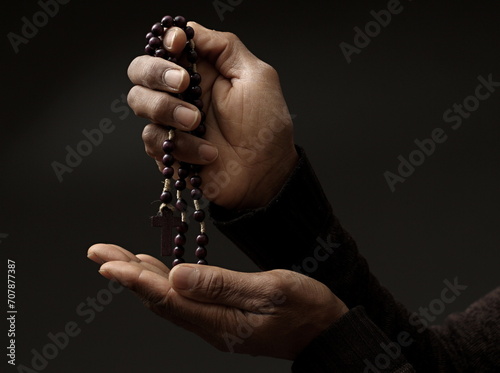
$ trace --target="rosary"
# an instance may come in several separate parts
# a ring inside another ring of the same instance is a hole
[[[156,216],[151,217],[152,226],[162,228],[161,249],[161,256],[175,256],[171,266],[186,262],[183,258],[185,251],[184,246],[187,240],[185,235],[188,230],[187,216],[188,204],[181,194],[186,188],[186,181],[188,177],[192,188],[190,195],[194,205],[193,219],[199,223],[199,233],[196,238],[197,247],[195,253],[198,259],[197,264],[209,264],[206,260],[207,252],[205,247],[208,243],[205,224],[205,214],[200,205],[200,200],[203,195],[201,188],[202,180],[199,174],[202,166],[178,161],[177,178],[174,182],[175,170],[173,166],[176,161],[172,153],[175,148],[175,128],[168,127],[168,135],[163,144],[164,155],[162,161],[164,167],[162,172],[165,178],[163,189],[160,197],[161,205]],[[190,76],[190,83],[188,88],[185,92],[174,96],[198,107],[201,114],[201,123],[191,134],[202,138],[206,132],[205,121],[205,114],[202,110],[204,105],[200,98],[202,93],[200,85],[201,77],[197,72],[196,63],[198,57],[193,39],[194,35],[194,29],[187,25],[186,19],[181,16],[172,17],[167,14],[161,21],[153,25],[150,32],[146,36],[147,44],[145,48],[145,53],[151,56],[159,57],[180,65],[180,61],[185,62],[187,66],[183,66],[188,72]],[[163,48],[163,36],[170,27],[179,27],[184,31],[187,39],[186,45],[181,55],[177,58]],[[175,226],[177,234],[172,240],[172,231]],[[174,199],[175,192],[175,204],[171,203]],[[171,248],[173,240],[175,247]]]

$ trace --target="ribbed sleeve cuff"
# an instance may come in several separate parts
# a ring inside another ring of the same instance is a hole
[[[416,372],[401,353],[400,346],[390,341],[385,335],[367,316],[362,305],[353,308],[313,341],[298,357],[292,364],[292,373],[339,372],[364,372],[373,373],[384,372],[403,373]]]

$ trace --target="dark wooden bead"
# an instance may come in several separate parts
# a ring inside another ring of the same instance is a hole
[[[197,85],[198,86],[193,86],[189,88],[188,92],[190,96],[191,97],[195,99],[200,97],[202,95],[202,91],[201,87]]]
[[[171,202],[173,198],[172,193],[170,191],[166,191],[161,194],[160,199],[161,202],[167,204]]]
[[[163,164],[166,166],[172,166],[174,164],[175,160],[175,158],[170,154],[165,154],[162,159]]]
[[[194,99],[192,103],[200,110],[203,108],[203,104],[202,100],[198,99]]]
[[[155,48],[151,47],[148,43],[148,45],[146,45],[145,50],[144,48],[145,53],[149,55],[154,56],[155,52]]]
[[[173,255],[174,254],[176,258],[182,258],[184,256],[185,252],[185,248],[182,246],[176,246],[173,251]]]
[[[195,188],[191,190],[191,196],[193,200],[200,200],[202,198],[203,194],[202,190],[198,188]]]
[[[177,64],[178,62],[177,58],[171,56],[167,58],[167,61]]]
[[[196,63],[197,59],[198,59],[198,55],[196,51],[192,49],[187,53],[187,60],[192,63]]]
[[[203,166],[201,165],[200,165],[195,164],[191,165],[191,168],[194,173],[198,173],[201,172]]]
[[[184,234],[178,233],[180,234],[177,234],[174,240],[175,245],[177,246],[181,246],[185,245],[186,241],[186,238]]]
[[[202,210],[196,210],[193,214],[193,215],[195,221],[200,222],[204,221],[205,217],[205,212]]]
[[[203,123],[204,125],[206,118],[206,113],[204,111],[200,110],[201,118],[201,123]]]
[[[165,178],[169,179],[173,177],[175,169],[171,167],[165,167],[162,172]]]
[[[202,137],[205,136],[206,132],[206,127],[204,123],[200,123],[198,127],[193,131],[193,134],[198,137]]]
[[[180,179],[176,181],[174,186],[176,190],[182,191],[183,190],[186,188],[186,181],[182,179]]]
[[[176,229],[178,233],[185,233],[187,232],[189,227],[187,223],[185,222],[181,222],[180,225],[177,226]]]
[[[190,178],[190,182],[193,187],[196,188],[200,187],[202,183],[202,180],[200,176],[198,175],[194,175]]]
[[[178,175],[179,179],[184,179],[188,177],[190,172],[190,168],[188,167],[184,167],[180,166],[178,170]]]
[[[207,251],[205,247],[201,246],[198,246],[195,253],[196,257],[200,259],[204,259],[207,255]]]
[[[196,241],[199,246],[204,246],[208,244],[209,242],[208,236],[204,233],[201,233],[197,236]]]
[[[155,51],[155,55],[156,57],[165,58],[168,56],[168,52],[163,48],[159,48]]]
[[[152,27],[151,32],[152,33],[156,36],[162,36],[164,32],[164,29],[161,23],[157,22],[159,23],[155,23]]]
[[[173,17],[169,16],[171,15],[167,15],[162,18],[161,23],[163,27],[168,28],[172,27],[173,23]]]
[[[174,259],[172,263],[172,267],[174,267],[179,264],[184,263],[185,263],[185,260],[182,258],[178,258]]]
[[[187,24],[187,19],[186,21],[185,17],[179,15],[174,18],[174,25],[180,28],[185,29]]]
[[[150,39],[148,44],[153,48],[156,50],[156,49],[161,47],[162,43],[160,39],[159,38],[155,36]]]
[[[194,38],[195,32],[193,28],[189,26],[187,26],[184,31],[185,31],[186,36],[188,40],[190,40]]]
[[[149,33],[148,32],[146,36],[146,40],[149,44],[149,40],[153,37],[156,36],[151,32],[150,32]]]
[[[176,209],[181,212],[185,212],[187,209],[187,204],[185,200],[183,199],[178,199],[175,205]]]
[[[193,73],[190,77],[190,86],[196,86],[200,84],[201,82],[201,75],[198,73]]]
[[[164,152],[167,153],[171,153],[173,152],[175,148],[175,144],[174,141],[170,140],[165,140],[162,147]]]
[[[202,265],[208,265],[208,261],[207,263],[206,259],[201,259],[197,261],[197,264]]]

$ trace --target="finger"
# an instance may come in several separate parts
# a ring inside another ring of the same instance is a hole
[[[245,273],[232,271],[216,267],[199,265],[184,264],[175,266],[171,271],[169,278],[173,288],[179,293],[187,298],[195,300],[199,302],[214,303],[237,308],[252,312],[261,313],[268,313],[273,307],[273,301],[276,296],[276,290],[281,288],[281,284],[277,277],[265,272],[259,273]]]
[[[170,95],[166,93],[157,91],[136,84],[130,91],[127,98],[129,105],[137,116],[143,117],[148,119],[155,123],[172,126],[179,129],[186,131],[194,130],[199,124],[201,120],[201,116],[197,107]]]
[[[186,34],[181,28],[177,27],[170,27],[166,32],[163,38],[163,45],[166,50],[175,55],[181,54],[186,44],[187,40]]]
[[[101,265],[99,272],[105,277],[109,279],[114,279],[124,286],[137,293],[142,298],[153,304],[163,303],[168,293],[171,289],[170,283],[166,276],[146,268],[138,263],[133,262],[115,261],[111,261]]]
[[[149,255],[143,254],[139,254],[135,256],[142,262],[140,263],[147,263],[151,265],[156,267],[163,272],[169,274],[170,270],[163,262]]]
[[[190,79],[189,75],[185,69],[174,63],[165,60],[161,58],[157,58],[145,55],[134,59],[129,66],[128,71],[129,79],[135,84],[150,88],[150,89],[177,93],[185,91],[189,85]]]
[[[174,141],[175,147],[172,153],[177,160],[194,164],[206,165],[215,161],[218,156],[218,150],[213,144],[208,141],[187,133],[180,132],[176,132]],[[162,148],[163,143],[168,137],[168,130],[164,127],[159,125],[151,124],[145,127],[142,134],[142,138],[145,144],[145,149],[147,154],[158,161],[162,170],[163,168],[161,161],[165,153]]]
[[[140,261],[135,255],[124,249],[116,245],[108,244],[103,244],[99,243],[91,246],[88,250],[88,258],[99,264],[102,264],[109,261],[131,261],[138,262]]]
[[[231,33],[212,30],[206,28],[195,22],[190,22],[187,24],[194,29],[195,33],[194,40],[197,52],[199,56],[206,59],[217,68],[223,76],[230,79],[235,78],[240,78],[246,76],[252,76],[256,68],[261,68],[263,64],[267,65],[252,54],[245,46],[237,36]]]

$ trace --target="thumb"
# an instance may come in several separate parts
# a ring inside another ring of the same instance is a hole
[[[261,66],[263,62],[250,52],[236,35],[228,32],[222,32],[208,29],[195,22],[189,22],[189,24],[195,31],[194,41],[199,56],[205,59],[213,65],[225,78],[240,78],[247,74],[251,74],[253,70]]]
[[[279,277],[272,275],[271,272],[249,273],[237,272],[217,267],[201,265],[181,264],[174,267],[169,274],[169,280],[173,289],[181,295],[185,297],[199,302],[219,304],[260,313],[274,304],[276,304],[275,299],[284,295],[280,290],[280,284]]]

